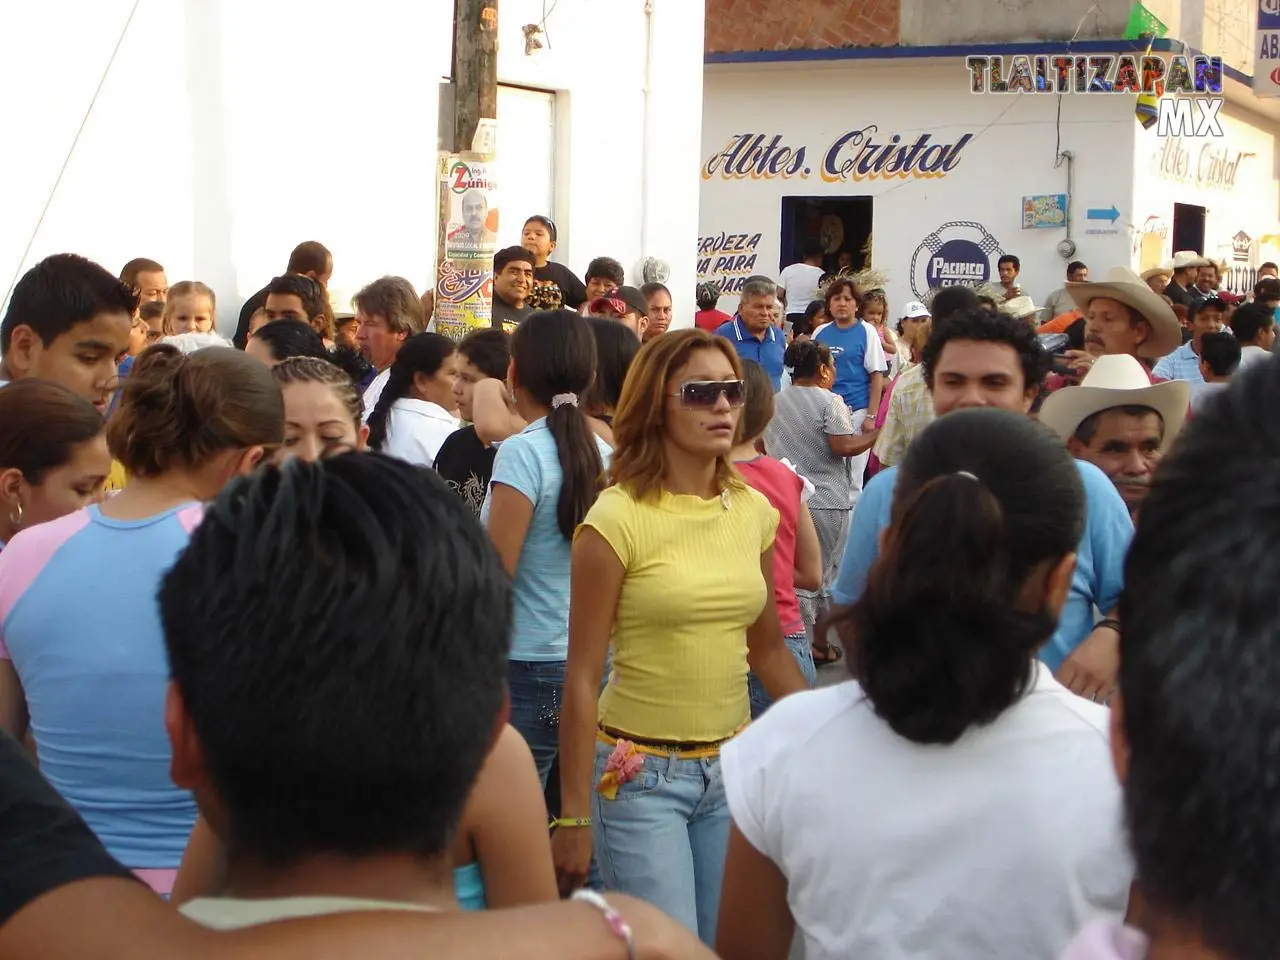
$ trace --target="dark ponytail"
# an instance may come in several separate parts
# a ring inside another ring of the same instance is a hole
[[[917,743],[952,744],[972,726],[990,723],[1025,693],[1033,678],[1033,657],[1055,630],[1057,615],[1047,609],[1025,609],[1020,599],[1029,577],[1043,561],[1057,562],[1075,550],[1083,527],[1084,496],[1078,470],[1060,442],[1038,423],[1004,410],[960,410],[932,424],[915,442],[900,470],[892,519],[880,557],[870,571],[864,595],[849,613],[856,638],[849,663],[878,715],[898,734]]]
[[[832,360],[830,349],[826,344],[811,340],[796,340],[787,349],[784,355],[784,365],[791,370],[793,379],[811,379],[817,376],[821,366],[831,366]]]
[[[411,395],[415,374],[420,372],[433,377],[445,362],[456,350],[454,342],[447,337],[433,333],[420,333],[409,337],[403,342],[390,369],[388,380],[367,422],[369,428],[368,447],[378,452],[385,445],[391,409],[395,402]]]
[[[566,540],[570,540],[603,487],[603,464],[594,434],[577,400],[592,385],[596,353],[595,338],[587,321],[574,311],[558,310],[531,314],[516,328],[511,341],[511,354],[518,386],[537,404],[551,408],[545,422],[555,442],[563,476],[557,507],[558,526]]]

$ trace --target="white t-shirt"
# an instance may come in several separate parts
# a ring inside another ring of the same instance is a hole
[[[387,436],[381,452],[420,466],[433,467],[436,456],[447,437],[460,427],[460,421],[438,404],[416,399],[403,398],[392,404],[387,426]]]
[[[363,394],[363,421],[367,423],[390,377],[390,366],[376,375]]]
[[[1071,694],[1039,663],[1031,691],[990,725],[971,729],[950,746],[918,745],[898,735],[875,712],[856,681],[784,698],[722,750],[722,773],[733,822],[750,844],[774,862],[787,879],[789,907],[805,940],[805,960],[848,958],[967,960],[978,957],[1057,958],[1079,929],[1097,916],[1122,917],[1133,873],[1123,825],[1121,792],[1111,765],[1107,710]]]
[[[779,280],[786,292],[786,313],[791,314],[803,314],[808,305],[815,300],[819,299],[818,292],[819,281],[824,274],[822,268],[801,262],[790,265],[781,272]]]

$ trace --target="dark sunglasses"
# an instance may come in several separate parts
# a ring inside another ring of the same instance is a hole
[[[691,381],[682,384],[679,392],[671,396],[678,397],[683,407],[696,409],[711,409],[717,404],[722,393],[731,408],[742,407],[745,401],[745,385],[743,380],[730,380],[726,381]]]

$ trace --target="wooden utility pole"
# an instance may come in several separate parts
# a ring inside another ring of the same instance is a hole
[[[484,120],[490,121],[490,133],[497,117],[497,34],[498,0],[455,0],[455,25],[453,55],[453,77],[455,93],[454,151],[461,153],[493,154],[492,140],[477,142],[476,135]]]
[[[490,326],[493,255],[496,247],[499,213],[493,163],[496,147],[497,103],[497,52],[498,0],[454,0],[454,37],[451,94],[453,113],[452,130],[442,127],[439,169],[440,211],[437,257],[435,315],[436,331],[458,339],[471,330]]]

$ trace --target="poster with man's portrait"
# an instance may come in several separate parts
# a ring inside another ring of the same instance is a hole
[[[492,258],[496,248],[499,212],[496,191],[490,165],[481,162],[465,160],[455,155],[442,157],[441,174],[441,195],[445,218],[445,258],[453,260],[479,260]]]

